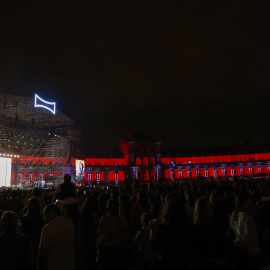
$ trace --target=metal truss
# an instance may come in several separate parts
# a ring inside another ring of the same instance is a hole
[[[60,178],[62,178],[67,159],[67,153],[70,153],[70,149],[71,141],[79,143],[81,136],[80,130],[75,127],[75,122],[58,110],[55,115],[41,108],[34,108],[34,99],[25,97],[16,96],[5,94],[0,94],[0,152],[16,155],[14,166],[17,175],[21,175],[23,180],[29,180],[36,181],[40,180],[39,175],[46,173],[52,176],[55,171]]]

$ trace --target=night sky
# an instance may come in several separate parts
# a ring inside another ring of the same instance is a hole
[[[101,0],[93,1],[0,1],[0,31],[1,35],[0,50],[0,92],[33,97],[36,92],[45,99],[56,102],[59,109],[78,123],[83,132],[83,143],[86,150],[98,148],[112,148],[126,135],[128,130],[140,132],[153,139],[158,131],[164,147],[193,147],[264,143],[270,143],[269,107],[270,89],[270,40],[269,29],[270,21],[268,1],[231,1],[225,0],[191,1],[138,0],[134,1]]]

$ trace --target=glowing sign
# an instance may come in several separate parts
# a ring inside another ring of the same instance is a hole
[[[36,107],[40,107],[46,109],[50,111],[54,114],[55,114],[56,108],[56,103],[54,102],[50,102],[46,101],[38,96],[39,95],[35,94],[35,102],[34,106]]]

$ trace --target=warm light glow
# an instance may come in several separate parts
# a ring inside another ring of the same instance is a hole
[[[56,103],[54,102],[49,102],[41,98],[36,94],[35,95],[35,102],[34,106],[36,107],[40,107],[46,109],[50,111],[51,111],[54,115],[56,111]]]

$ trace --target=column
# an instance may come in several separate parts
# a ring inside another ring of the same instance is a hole
[[[249,175],[252,175],[252,167],[249,167]]]
[[[234,176],[234,169],[231,169],[231,176]]]
[[[172,181],[173,177],[173,171],[171,169],[170,174],[170,178]]]
[[[240,175],[243,175],[243,168],[240,168]]]
[[[180,170],[179,173],[179,178],[182,178],[183,174],[182,175],[182,170]]]
[[[117,186],[119,182],[118,181],[118,172],[115,172],[115,183]]]
[[[225,170],[226,169],[222,168],[222,176],[225,176]]]
[[[217,173],[216,169],[213,170],[214,176],[214,178],[217,178]]]
[[[199,170],[196,170],[196,176],[199,177],[200,175],[200,174]]]
[[[208,177],[208,171],[209,170],[205,169],[205,177]]]
[[[107,169],[104,173],[105,184],[106,182],[108,185],[109,181],[109,172]]]
[[[259,175],[261,172],[261,168],[262,167],[258,166],[258,171]]]
[[[132,173],[133,179],[136,179],[137,177],[137,171],[135,167],[132,169]]]

